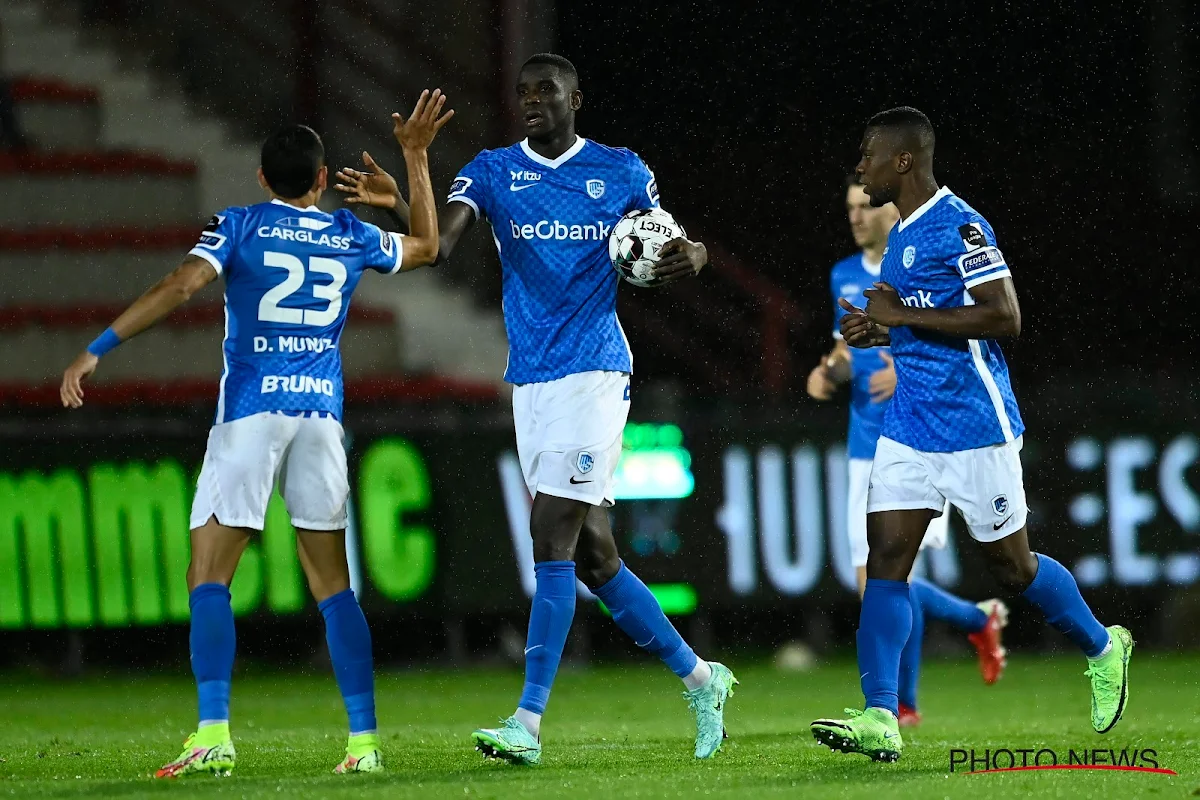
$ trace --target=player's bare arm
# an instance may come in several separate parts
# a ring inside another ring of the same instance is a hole
[[[838,387],[850,380],[850,357],[848,347],[844,341],[838,340],[833,348],[809,374],[806,387],[808,395],[817,401],[826,401],[832,398]]]
[[[454,115],[453,109],[441,114],[447,98],[438,90],[424,90],[407,121],[399,114],[392,114],[394,136],[401,146],[407,169],[412,205],[409,211],[409,234],[401,241],[404,249],[402,272],[436,262],[439,249],[439,225],[429,169],[427,150],[439,131]]]
[[[368,172],[345,167],[336,174],[340,182],[335,188],[347,195],[344,199],[347,204],[361,204],[385,210],[391,219],[395,230],[404,233],[410,233],[411,209],[401,195],[397,182],[364,151],[364,164]],[[444,263],[449,257],[457,243],[475,221],[474,209],[464,203],[451,202],[441,210],[438,220],[439,236],[438,254],[432,265]]]
[[[693,242],[682,237],[666,242],[660,253],[660,259],[653,269],[658,283],[668,283],[697,275],[709,262],[707,249],[702,242]]]
[[[125,341],[152,327],[181,305],[188,301],[194,293],[217,278],[217,270],[205,259],[189,254],[176,270],[154,285],[126,309],[112,324],[109,329],[119,342]],[[89,350],[83,350],[65,371],[60,389],[60,397],[65,408],[80,408],[83,402],[82,382],[94,372],[100,359]]]
[[[840,332],[846,344],[851,347],[860,348],[867,348],[890,345],[889,328],[874,321],[867,315],[866,311],[855,306],[843,297],[838,301],[840,306],[848,313],[841,318],[840,325]]]
[[[975,304],[956,308],[917,308],[906,306],[894,288],[885,283],[876,283],[875,288],[866,290],[868,303],[864,313],[870,322],[889,327],[904,326],[921,328],[947,335],[969,339],[990,339],[1019,336],[1021,328],[1021,317],[1019,305],[1011,278],[1004,277],[971,287],[970,292]]]

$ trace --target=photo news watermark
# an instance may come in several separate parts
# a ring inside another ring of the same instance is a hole
[[[982,774],[1043,770],[1111,770],[1172,775],[1179,774],[1161,764],[1157,751],[1151,748],[1126,747],[1121,749],[1103,748],[1070,748],[1065,750],[1045,748],[954,748],[949,751],[949,773]]]

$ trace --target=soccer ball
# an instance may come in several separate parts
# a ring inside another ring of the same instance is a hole
[[[649,208],[629,212],[616,223],[609,237],[609,255],[615,270],[627,282],[640,287],[656,286],[658,282],[653,276],[652,269],[659,260],[660,251],[667,242],[686,235],[683,229],[669,213],[659,208]]]

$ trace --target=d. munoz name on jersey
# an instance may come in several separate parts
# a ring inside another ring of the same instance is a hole
[[[567,225],[557,221],[542,220],[536,223],[519,225],[515,221],[510,220],[511,229],[513,238],[530,240],[537,239],[562,241],[566,240],[585,241],[607,241],[613,225],[598,221],[594,224],[578,225]]]
[[[319,234],[307,229],[298,228],[262,226],[257,229],[257,235],[262,238],[275,238],[339,250],[350,250],[353,241],[351,237],[331,236],[323,233]]]
[[[292,375],[263,375],[260,393],[265,394],[280,391],[288,393],[320,394],[333,397],[335,392],[334,383],[331,379],[319,379],[308,376]]]
[[[268,337],[255,336],[253,340],[254,353],[269,352],[296,353],[310,352],[319,353],[334,349],[336,345],[332,338],[324,337],[279,336],[276,348],[272,349]]]

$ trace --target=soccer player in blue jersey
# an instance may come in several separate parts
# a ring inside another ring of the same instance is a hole
[[[377,772],[383,769],[375,712],[371,641],[366,621],[350,585],[345,547],[348,483],[342,425],[342,370],[338,347],[352,293],[366,269],[390,274],[432,264],[438,249],[438,226],[426,150],[453,112],[441,113],[445,97],[424,92],[408,121],[395,114],[394,132],[403,149],[413,198],[411,236],[401,237],[363,222],[344,208],[331,215],[315,207],[328,182],[322,141],[313,130],[296,124],[265,140],[258,178],[271,200],[253,206],[228,208],[214,216],[182,264],[138,299],[66,369],[61,389],[63,405],[77,409],[83,402],[82,381],[93,373],[104,353],[152,326],[220,275],[225,281],[226,336],[218,405],[191,512],[191,560],[187,575],[191,616],[191,663],[198,687],[199,723],[178,758],[159,769],[156,777],[169,778],[195,773],[229,774],[236,758],[229,727],[230,686],[235,652],[235,629],[228,588],[251,534],[262,531],[267,507],[276,481],[297,532],[298,553],[312,593],[323,615],[330,657],[350,721],[346,756],[334,772]]]
[[[808,394],[818,401],[830,400],[839,384],[850,382],[850,418],[848,436],[848,480],[846,528],[860,599],[865,589],[868,552],[866,525],[868,484],[884,414],[896,385],[896,372],[887,347],[864,349],[847,347],[836,328],[834,349],[810,373],[807,384]],[[1008,611],[1004,603],[994,598],[974,605],[919,577],[910,579],[913,628],[899,660],[899,727],[916,726],[920,721],[917,698],[925,617],[942,620],[966,632],[977,653],[983,680],[990,685],[1000,678],[1005,665],[1005,654],[1001,644],[1001,628],[1006,624]],[[852,234],[861,251],[835,263],[830,274],[835,324],[847,313],[839,304],[842,299],[855,306],[866,304],[864,291],[878,281],[889,231],[897,219],[896,208],[890,203],[874,208],[856,176],[847,181],[846,206]],[[948,531],[948,513],[941,513],[931,521],[920,548],[945,548]]]
[[[728,667],[699,659],[665,616],[653,594],[620,560],[605,508],[613,504],[613,474],[620,456],[630,397],[631,350],[615,313],[618,278],[606,253],[610,228],[628,211],[659,206],[654,176],[635,153],[582,138],[575,133],[575,115],[583,103],[576,70],[565,57],[540,53],[524,63],[516,89],[528,138],[507,148],[482,152],[457,174],[442,218],[439,260],[449,257],[458,241],[479,218],[487,218],[502,263],[504,312],[510,350],[505,380],[514,385],[513,404],[518,454],[533,502],[530,523],[537,580],[527,635],[525,685],[516,711],[499,728],[474,731],[475,745],[486,754],[515,763],[537,764],[541,757],[540,724],[575,611],[577,576],[603,601],[618,626],[640,647],[660,657],[684,682],[697,725],[695,757],[708,758],[720,749],[724,733],[723,711],[736,682]],[[347,169],[337,175],[353,200],[396,210],[403,222],[404,206],[394,182],[367,158],[370,174]],[[697,274],[707,264],[707,251],[702,243],[679,239],[665,245],[655,272],[662,282]]]
[[[1022,319],[1010,271],[989,222],[946,187],[939,188],[933,173],[934,129],[925,114],[903,106],[876,114],[866,126],[856,172],[874,207],[894,203],[901,219],[889,235],[879,282],[866,292],[865,309],[840,299],[845,311],[840,330],[848,345],[855,348],[890,346],[898,381],[883,423],[868,490],[867,525],[869,556],[858,634],[858,663],[866,710],[848,710],[849,720],[823,719],[812,723],[814,738],[836,750],[860,753],[878,761],[897,761],[904,746],[897,725],[899,660],[912,628],[909,574],[928,525],[948,501],[960,511],[1002,588],[1020,593],[1086,654],[1092,693],[1092,725],[1099,734],[1111,730],[1126,709],[1128,666],[1134,640],[1123,626],[1102,626],[1085,602],[1071,573],[1054,559],[1030,551],[1020,453],[1024,428],[997,338],[1018,336]]]

